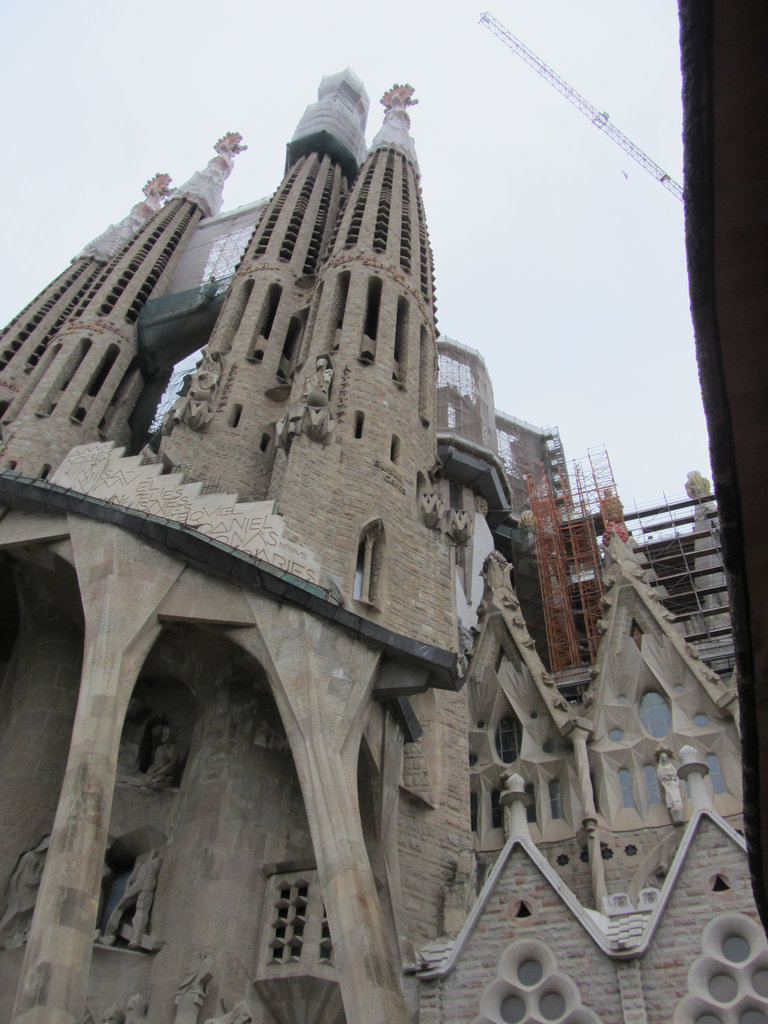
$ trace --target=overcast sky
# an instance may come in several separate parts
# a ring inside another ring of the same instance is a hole
[[[285,145],[323,75],[348,65],[363,79],[371,97],[368,141],[381,124],[380,95],[394,82],[410,81],[420,102],[411,112],[436,267],[440,331],[482,352],[492,376],[497,407],[538,425],[559,426],[569,460],[605,443],[625,504],[680,494],[690,468],[709,474],[708,449],[693,348],[684,250],[682,206],[478,22],[482,8],[467,0],[370,2],[223,0],[219,3],[71,0],[6,7],[0,41],[6,100],[0,117],[7,150],[0,169],[5,235],[0,276],[0,322],[10,319],[93,237],[129,211],[148,176],[166,170],[178,186],[211,158],[213,142],[227,130],[241,130],[250,149],[239,157],[225,191],[225,210],[270,194],[283,176]],[[681,107],[677,7],[675,0],[498,0],[488,9],[676,179],[682,181]]]

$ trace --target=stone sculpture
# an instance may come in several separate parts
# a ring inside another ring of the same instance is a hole
[[[107,1008],[102,1017],[101,1024],[125,1024],[126,1019],[123,1010],[115,1004]]]
[[[419,507],[423,522],[430,528],[438,528],[442,518],[444,510],[444,502],[440,497],[436,489],[422,491],[419,496]]]
[[[314,372],[306,375],[303,382],[301,401],[292,405],[276,425],[276,439],[278,446],[287,452],[296,436],[302,432],[312,440],[318,442],[324,442],[333,429],[335,423],[330,411],[329,400],[334,374],[330,356],[325,353],[316,357]]]
[[[9,881],[7,892],[7,905],[0,921],[0,948],[8,949],[22,945],[28,933],[51,837],[47,835],[33,848],[22,855]]]
[[[247,1002],[243,1000],[239,1002],[227,1013],[221,1016],[214,1018],[210,1018],[204,1024],[251,1024],[254,1019],[254,1015]]]
[[[128,1000],[126,1008],[125,1024],[141,1024],[147,1020],[148,1004],[146,998],[138,992]]]
[[[137,862],[129,878],[124,892],[111,914],[105,927],[101,940],[102,944],[113,945],[123,917],[129,910],[135,909],[131,924],[132,935],[129,941],[129,948],[136,949],[140,948],[147,928],[158,876],[162,862],[156,851],[152,851],[148,860]]]
[[[219,352],[211,352],[205,346],[200,353],[202,357],[191,379],[188,393],[176,402],[171,413],[171,420],[175,423],[183,422],[193,430],[199,431],[212,419],[214,412],[214,401],[221,378],[223,367],[223,355]]]
[[[691,498],[700,498],[712,495],[712,487],[711,482],[698,471],[692,471],[687,474],[685,489],[687,495]]]
[[[657,776],[663,791],[665,802],[673,822],[678,823],[683,820],[684,814],[680,783],[676,770],[667,751],[663,750],[658,755]]]
[[[175,998],[176,1009],[175,1024],[197,1024],[199,1009],[205,998],[207,986],[213,976],[214,962],[210,953],[206,950],[194,955],[190,961],[185,965],[184,974],[177,990]]]
[[[160,739],[155,749],[152,762],[145,772],[138,771],[122,775],[116,780],[121,784],[134,787],[148,793],[163,791],[173,785],[180,760],[180,753],[174,730],[168,726],[163,726],[160,731]]]

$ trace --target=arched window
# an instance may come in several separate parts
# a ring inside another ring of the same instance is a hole
[[[622,768],[618,770],[618,775],[621,793],[622,805],[625,808],[635,808],[635,802],[631,774],[628,769]]]
[[[715,794],[725,793],[726,789],[718,757],[713,753],[705,755],[705,761],[709,769],[709,777]]]
[[[523,733],[522,726],[515,716],[504,717],[498,724],[495,733],[495,744],[499,758],[505,763],[509,763],[515,760],[520,756]]]
[[[643,769],[649,804],[661,804],[662,802],[655,765],[646,764]]]
[[[383,525],[379,519],[364,528],[361,534],[358,546],[353,587],[353,597],[357,600],[373,605],[377,604],[378,589],[383,557]]]
[[[493,789],[490,794],[491,800],[491,828],[496,829],[503,828],[504,821],[503,816],[503,806],[500,801],[501,793],[499,789]]]
[[[550,805],[550,815],[553,820],[563,818],[562,802],[560,781],[557,779],[551,779],[548,786]]]
[[[642,724],[646,731],[656,738],[662,738],[668,733],[672,726],[671,711],[668,703],[657,691],[648,691],[641,699],[639,710]]]

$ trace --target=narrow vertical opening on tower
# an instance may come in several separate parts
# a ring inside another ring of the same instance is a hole
[[[254,286],[254,281],[250,279],[242,283],[240,287],[235,290],[231,303],[231,308],[224,314],[222,334],[217,341],[217,346],[222,353],[230,351],[235,337],[240,327]]]
[[[331,325],[331,336],[330,341],[334,351],[339,348],[348,298],[350,279],[350,271],[345,271],[337,276],[330,321]]]
[[[231,410],[228,423],[231,428],[237,428],[240,424],[243,408],[242,404],[234,404]]]
[[[46,463],[42,467],[40,474],[41,479],[45,480],[49,475],[51,471],[51,465]]]
[[[38,415],[44,416],[50,415],[55,409],[60,397],[68,387],[86,356],[92,344],[90,339],[84,337],[77,344],[57,377],[38,411]]]
[[[374,362],[376,354],[376,347],[382,291],[382,280],[377,277],[371,277],[368,283],[366,310],[360,354],[360,359],[365,362]]]
[[[313,297],[302,340],[299,356],[297,361],[302,362],[306,360],[308,350],[314,330],[322,298],[324,287],[324,281],[320,281],[317,286]]]
[[[303,310],[301,314],[291,317],[286,334],[280,361],[278,367],[278,376],[285,380],[289,379],[295,365],[295,357],[299,347],[308,310]]]
[[[393,463],[397,463],[399,461],[400,453],[400,438],[396,435],[392,435],[390,450],[390,459]]]
[[[269,446],[271,438],[269,433],[264,432],[262,435],[260,442],[260,452],[266,452]]]
[[[409,303],[405,297],[401,296],[398,298],[392,374],[393,380],[401,384],[405,384],[407,365],[407,337],[409,314]]]
[[[115,362],[119,353],[119,349],[117,345],[110,345],[91,379],[87,392],[87,396],[94,397],[98,394]]]
[[[377,604],[383,557],[384,538],[383,524],[379,518],[365,527],[361,533],[357,551],[353,587],[353,597],[362,602],[373,605]]]
[[[430,407],[429,392],[431,377],[429,372],[430,364],[430,347],[428,334],[426,328],[422,325],[420,332],[419,359],[419,415],[424,426],[430,426]]]
[[[365,417],[364,413],[360,411],[355,411],[353,419],[353,428],[354,436],[357,440],[363,436],[364,423]]]
[[[271,284],[268,290],[266,299],[262,315],[262,323],[260,333],[266,341],[269,339],[274,323],[282,293],[282,287],[276,284]]]

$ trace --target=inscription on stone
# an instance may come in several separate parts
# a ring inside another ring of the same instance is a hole
[[[223,500],[225,496],[213,494],[199,496],[200,484],[182,484],[182,474],[158,475],[158,465],[140,465],[138,457],[122,458],[123,449],[112,448],[111,444],[94,443],[73,449],[54,475],[51,482],[127,508],[183,523],[201,533],[314,583],[321,581],[320,566],[312,552],[300,545],[283,539],[284,520],[273,512],[273,501],[239,503]]]

